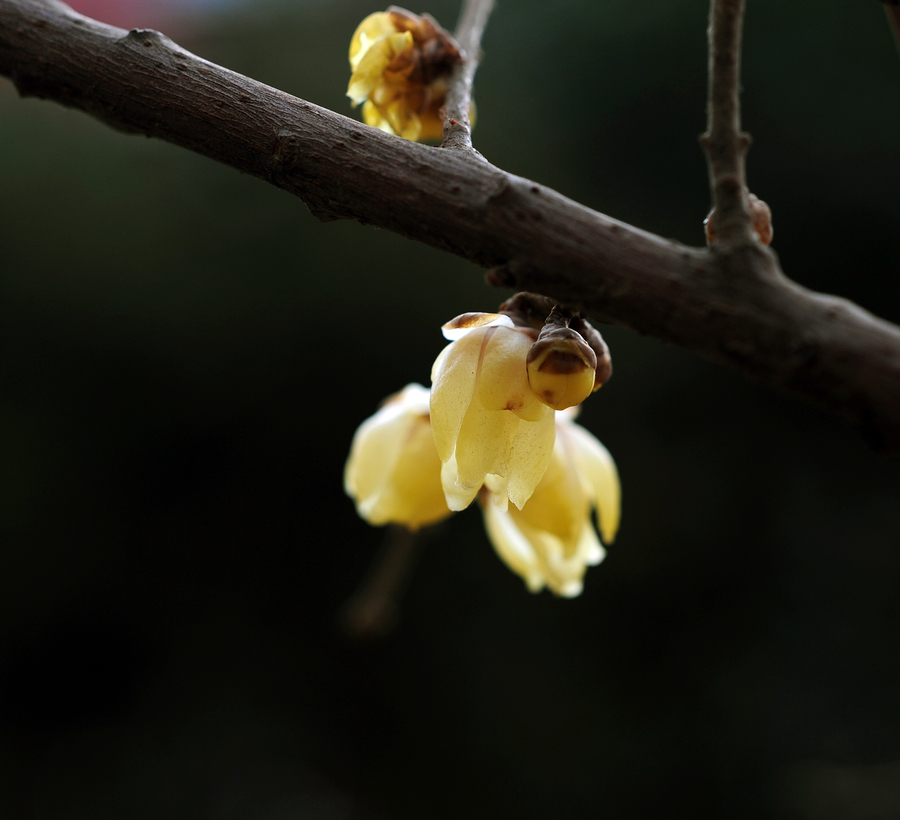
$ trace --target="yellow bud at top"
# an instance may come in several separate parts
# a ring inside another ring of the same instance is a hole
[[[363,119],[367,124],[414,141],[441,139],[443,125],[440,110],[444,104],[450,74],[454,65],[462,61],[463,57],[458,46],[449,34],[429,15],[417,15],[392,5],[386,12],[377,12],[364,19],[355,32],[351,42],[349,57],[352,73],[347,92],[354,105],[363,104]]]

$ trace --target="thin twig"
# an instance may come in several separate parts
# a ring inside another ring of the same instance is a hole
[[[347,634],[356,638],[381,638],[390,632],[396,625],[399,615],[399,600],[408,581],[421,543],[421,531],[413,532],[403,526],[391,526],[386,530],[384,542],[368,574],[352,597],[345,604],[340,617],[342,627]]]
[[[754,237],[745,181],[745,156],[750,140],[749,136],[741,131],[740,112],[740,61],[744,0],[711,0],[709,34],[708,129],[700,138],[707,157],[716,229],[716,243],[723,248],[748,244]]]
[[[465,0],[454,37],[464,52],[465,60],[456,67],[450,81],[444,114],[443,148],[466,149],[472,150],[470,115],[474,77],[482,56],[481,39],[495,0]]]

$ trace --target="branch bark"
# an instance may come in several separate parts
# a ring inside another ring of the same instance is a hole
[[[709,52],[708,129],[701,139],[707,158],[716,230],[716,242],[726,248],[747,244],[754,239],[746,185],[745,158],[750,142],[749,135],[741,131],[740,110],[740,64],[744,0],[711,0],[709,31]]]
[[[472,91],[475,74],[481,59],[481,38],[494,4],[493,0],[465,0],[454,37],[465,53],[465,59],[454,71],[447,94],[444,116],[443,148],[472,149],[470,111],[472,103]]]
[[[80,109],[121,130],[160,138],[224,163],[299,196],[319,219],[349,218],[397,232],[491,269],[490,282],[541,293],[596,319],[629,327],[814,399],[851,420],[879,447],[900,450],[900,330],[845,300],[808,291],[783,276],[772,254],[755,239],[732,252],[686,247],[594,212],[536,183],[501,171],[469,151],[448,150],[406,142],[200,59],[153,30],[128,32],[87,19],[56,0],[0,0],[0,73],[11,78],[22,95],[45,98]]]

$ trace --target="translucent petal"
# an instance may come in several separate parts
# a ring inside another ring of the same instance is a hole
[[[495,329],[489,338],[483,353],[480,372],[478,376],[477,395],[483,407],[490,410],[512,410],[524,408],[527,402],[535,402],[533,394],[529,388],[525,360],[532,342],[524,333],[504,327]]]
[[[473,396],[481,351],[486,329],[467,336],[448,346],[438,357],[432,374],[433,382],[431,397],[431,419],[436,447],[442,462],[446,462],[453,454],[460,429]]]
[[[472,502],[478,494],[480,487],[461,488],[458,481],[457,464],[455,456],[443,464],[441,471],[442,490],[448,507],[453,511],[460,511],[466,509]]]
[[[374,524],[392,522],[402,523],[414,528],[440,520],[448,516],[450,511],[445,499],[441,478],[441,464],[435,449],[428,419],[424,416],[416,416],[407,433],[400,456],[390,474],[386,491],[382,493],[382,502],[377,511],[380,520],[372,520]]]
[[[549,463],[553,451],[556,430],[553,411],[538,402],[545,412],[539,421],[531,422],[519,420],[515,435],[515,441],[509,455],[508,472],[508,493],[510,501],[520,509],[524,506],[543,477]]]
[[[476,313],[463,314],[454,318],[442,326],[442,331],[445,338],[449,340],[455,340],[460,338],[475,329],[492,326],[503,326],[513,328],[513,322],[508,316],[494,313]]]
[[[355,500],[360,516],[375,525],[393,522],[414,528],[447,517],[451,513],[445,502],[441,480],[441,463],[435,450],[428,417],[428,391],[419,385],[409,385],[405,390],[388,400],[376,414],[364,421],[355,434],[344,474],[346,492]]]
[[[463,489],[480,488],[488,472],[509,476],[506,469],[512,434],[519,422],[512,414],[499,411],[486,410],[477,403],[473,401],[467,411],[456,442],[455,453],[457,464],[457,483]]]
[[[509,512],[499,510],[492,503],[483,507],[485,526],[494,549],[508,567],[523,578],[530,591],[537,592],[545,586],[545,578],[537,563],[533,547],[515,524]]]
[[[433,383],[437,380],[437,375],[443,365],[444,361],[450,353],[454,346],[451,344],[445,346],[438,355],[432,366],[430,378]]]
[[[530,497],[521,508],[509,507],[506,513],[497,510],[491,502],[501,492],[516,500],[512,486],[505,487],[493,476],[486,477],[481,503],[488,533],[499,555],[516,572],[522,576],[532,591],[546,586],[557,595],[571,597],[581,594],[586,567],[598,564],[606,555],[591,519],[592,508],[597,504],[602,524],[608,525],[603,537],[613,537],[619,514],[619,485],[614,463],[605,448],[588,432],[571,421],[574,413],[551,413],[550,417],[556,426],[556,441],[544,473]],[[522,474],[511,466],[510,475]],[[534,427],[522,422],[525,431]]]
[[[567,438],[559,433],[547,469],[528,502],[521,509],[521,520],[535,530],[549,532],[561,540],[567,555],[573,554],[581,531],[590,520],[592,506],[587,492],[569,457],[566,446]]]
[[[399,455],[399,444],[402,439],[407,423],[405,411],[399,404],[385,407],[373,416],[365,420],[356,431],[351,446],[351,455],[345,467],[344,483],[346,492],[354,498],[367,498],[373,495],[392,469]]]
[[[493,506],[504,512],[508,509],[508,482],[505,476],[488,473],[485,477],[485,481],[484,486],[490,490],[490,499]]]
[[[520,511],[510,509],[510,519],[533,551],[533,565],[543,574],[545,585],[556,594],[571,597],[581,593],[586,568],[599,562],[605,554],[587,514],[581,520],[581,525],[574,540],[567,542],[551,533],[531,526]]]
[[[621,513],[621,487],[615,463],[607,449],[588,431],[574,422],[559,425],[559,433],[569,437],[576,444],[571,448],[575,463],[597,510],[600,530],[603,542],[608,544],[613,542],[619,526]]]

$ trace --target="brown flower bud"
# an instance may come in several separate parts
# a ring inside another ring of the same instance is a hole
[[[555,306],[535,343],[531,346],[526,360],[529,384],[532,390],[541,401],[555,410],[561,410],[579,404],[594,391],[597,356],[581,335],[570,327],[572,317]]]

